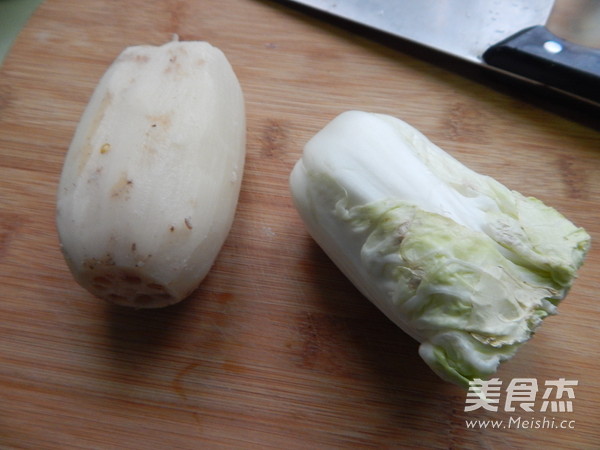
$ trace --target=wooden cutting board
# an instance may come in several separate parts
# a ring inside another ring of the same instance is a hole
[[[0,72],[0,448],[95,448],[99,449],[424,447],[431,448],[597,448],[600,444],[599,282],[600,245],[593,248],[558,316],[547,319],[532,341],[497,373],[503,384],[498,411],[465,411],[466,392],[439,380],[418,357],[418,344],[393,325],[350,284],[308,236],[291,202],[286,179],[305,142],[338,113],[351,108],[386,113],[405,119],[467,165],[524,193],[541,199],[587,230],[600,243],[600,132],[577,119],[585,114],[572,103],[550,109],[552,101],[536,101],[529,92],[477,76],[446,61],[423,58],[406,45],[392,48],[271,1],[247,0],[128,1],[106,0],[46,0],[22,32]],[[124,47],[136,44],[162,44],[175,33],[185,40],[207,40],[224,50],[237,73],[247,98],[248,152],[240,201],[233,229],[216,263],[201,287],[186,301],[165,310],[134,311],[111,306],[91,296],[74,282],[60,254],[54,223],[55,192],[65,152],[84,107],[101,74]],[[541,412],[544,382],[558,379],[577,380],[571,412]],[[535,379],[540,387],[533,412],[506,410],[507,386],[515,378]],[[504,420],[498,429],[467,426],[466,419]]]

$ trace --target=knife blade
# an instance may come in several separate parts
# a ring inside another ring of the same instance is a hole
[[[546,25],[554,6],[554,0],[339,0],[286,0],[413,42],[470,62],[551,88],[600,106],[600,49],[577,44],[561,38],[550,31]]]

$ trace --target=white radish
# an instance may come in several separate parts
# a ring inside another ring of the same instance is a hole
[[[202,281],[213,264],[231,228],[238,199],[244,165],[246,133],[243,94],[237,78],[225,55],[218,49],[205,42],[182,42],[175,40],[161,46],[136,46],[125,49],[102,77],[80,121],[65,159],[57,196],[57,226],[63,254],[75,279],[90,292],[113,303],[141,308],[161,307],[176,303],[189,295]]]

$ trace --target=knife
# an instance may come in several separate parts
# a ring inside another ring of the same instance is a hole
[[[554,89],[596,105],[600,105],[600,49],[580,45],[561,38],[550,32],[546,26],[554,5],[554,0],[286,0],[395,36],[506,74]]]

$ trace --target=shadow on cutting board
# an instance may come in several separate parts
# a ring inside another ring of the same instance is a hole
[[[299,327],[304,340],[301,366],[334,377],[350,380],[350,384],[370,392],[369,401],[373,401],[373,408],[385,410],[392,414],[390,426],[395,428],[400,420],[403,425],[413,422],[417,425],[423,416],[449,417],[454,401],[464,402],[464,390],[438,378],[418,355],[419,343],[394,324],[355,288],[312,239],[307,237],[308,275],[313,276],[317,297],[310,300],[322,311],[306,313]]]
[[[151,359],[159,356],[156,354],[166,350],[178,333],[182,332],[185,325],[185,318],[191,308],[189,298],[177,304],[167,308],[145,309],[136,309],[107,304],[105,321],[108,327],[109,350],[113,359],[117,364],[122,363],[124,367],[128,365],[135,364],[137,360]]]
[[[284,370],[290,387],[298,382],[307,387],[306,396],[289,408],[293,410],[316,407],[326,394],[335,412],[346,411],[352,419],[345,417],[341,423],[348,424],[354,419],[361,423],[363,438],[376,433],[378,442],[396,434],[398,429],[424,430],[431,418],[451,426],[453,409],[464,402],[464,391],[439,379],[418,356],[418,343],[396,326],[358,292],[311,238],[303,238],[302,278],[309,284],[310,294],[302,298],[288,317],[289,334],[282,334],[278,328],[255,330],[258,339],[267,338],[281,354],[280,358],[268,360],[267,366]],[[243,320],[243,311],[227,293],[209,291],[201,286],[190,298],[168,308],[144,310],[136,310],[110,305],[105,307],[106,345],[103,357],[107,362],[106,374],[110,396],[144,403],[150,395],[153,403],[177,401],[199,414],[203,398],[220,395],[220,384],[233,382],[237,375],[219,363],[236,354],[237,348],[254,344],[245,340],[234,322]],[[258,381],[262,372],[247,366],[246,373],[257,375],[254,381]],[[238,299],[242,304],[252,298]]]
[[[147,309],[136,309],[107,304],[104,319],[107,343],[103,357],[107,363],[107,375],[113,382],[111,388],[114,394],[128,398],[134,390],[133,387],[155,392],[158,397],[174,391],[181,397],[185,397],[176,384],[178,370],[192,360],[197,366],[205,361],[197,355],[202,352],[218,358],[223,344],[219,329],[219,322],[215,325],[213,315],[198,311],[213,301],[206,292],[199,289],[189,297],[174,305],[165,308]]]
[[[103,318],[107,343],[103,357],[107,363],[107,375],[111,380],[111,393],[123,398],[140,395],[151,395],[155,398],[171,402],[173,394],[178,401],[187,401],[189,396],[181,383],[193,370],[198,381],[190,395],[198,393],[198,384],[219,373],[219,363],[239,340],[232,324],[239,319],[234,312],[236,308],[234,295],[204,286],[210,284],[209,275],[206,280],[188,297],[178,303],[165,308],[147,309],[136,309],[107,304]]]

